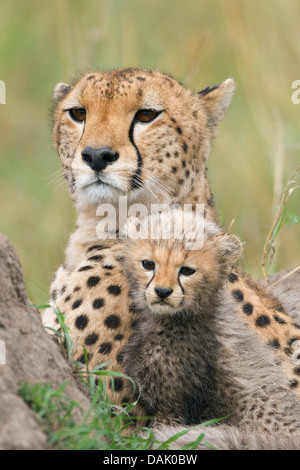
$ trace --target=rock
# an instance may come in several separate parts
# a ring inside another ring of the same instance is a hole
[[[66,380],[69,384],[67,390],[72,399],[81,403],[84,407],[89,405],[88,396],[73,377],[71,368],[64,358],[60,348],[43,328],[39,311],[28,306],[29,302],[27,296],[22,274],[22,268],[15,250],[5,236],[0,233],[0,355],[2,351],[2,362],[0,357],[0,449],[44,449],[46,445],[46,436],[39,426],[34,414],[18,394],[19,384],[23,382],[35,383],[40,382],[46,382],[56,387]],[[6,352],[6,364],[2,364],[4,352],[4,344]]]

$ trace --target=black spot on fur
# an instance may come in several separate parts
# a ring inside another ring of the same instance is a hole
[[[89,257],[88,260],[95,261],[100,261],[104,258],[103,257],[102,255],[94,255],[96,256]]]
[[[188,146],[185,141],[182,146],[184,152],[186,153],[188,149]]]
[[[109,328],[111,329],[115,329],[118,328],[121,322],[120,323],[120,318],[116,315],[112,315],[114,314],[110,315],[104,320],[104,324]]]
[[[90,288],[96,286],[100,281],[100,277],[98,276],[91,276],[93,277],[89,277],[89,279],[87,281],[87,286]]]
[[[243,312],[247,315],[251,315],[253,312],[253,305],[250,303],[244,303],[243,308]]]
[[[300,375],[300,367],[297,367],[293,369],[293,371],[296,375]]]
[[[112,285],[107,288],[107,289],[109,293],[115,296],[116,296],[120,295],[121,291],[121,287],[117,285]]]
[[[79,308],[83,301],[82,299],[80,299],[76,300],[72,305],[72,308],[73,310]]]
[[[119,377],[113,377],[111,378],[110,387],[111,389],[116,391],[119,392],[123,389],[123,379]]]
[[[266,315],[262,315],[256,318],[256,325],[259,327],[264,327],[270,324],[270,318]]]
[[[182,134],[182,130],[179,126],[177,127],[176,128],[177,133],[178,131],[178,134]]]
[[[276,315],[274,315],[274,317],[275,321],[279,323],[280,324],[286,324],[286,321],[284,320],[280,317]]]
[[[289,346],[292,346],[294,342],[298,341],[300,338],[298,337],[293,337],[289,339],[288,342],[287,342]]]
[[[69,301],[71,298],[71,296],[69,295],[67,296],[66,297],[64,300],[65,303]]]
[[[77,360],[77,362],[84,364],[86,363],[86,359],[87,359],[87,363],[89,361],[91,356],[88,354],[87,353],[87,358],[85,358],[85,356],[83,353]]]
[[[84,266],[82,267],[77,271],[80,272],[84,271],[89,270],[94,268],[91,266]]]
[[[112,348],[112,344],[108,342],[104,343],[102,343],[100,347],[99,352],[101,354],[107,354],[111,352]]]
[[[238,289],[237,289],[233,291],[232,290],[232,295],[235,301],[240,302],[242,302],[244,300],[244,296],[242,291]]]
[[[114,339],[118,341],[122,340],[123,338],[123,334],[119,334],[115,336]]]
[[[87,316],[83,314],[78,316],[75,321],[75,326],[80,330],[81,330],[85,329],[89,321]]]
[[[289,386],[289,387],[293,389],[294,388],[295,388],[299,385],[299,381],[295,379],[295,380],[290,381]]]
[[[102,250],[107,248],[106,246],[100,245],[94,245],[90,247],[89,247],[87,251],[88,252],[95,250]]]
[[[274,340],[270,340],[268,343],[269,346],[275,349],[276,349],[280,348],[280,344],[278,340],[276,339],[272,339]]]
[[[89,335],[85,338],[85,344],[90,346],[91,345],[95,344],[98,340],[99,337],[97,333],[93,333]]]
[[[214,207],[214,199],[212,195],[207,201],[208,206],[213,207]]]
[[[104,265],[103,268],[107,270],[111,270],[114,269],[114,266],[110,265]]]
[[[233,283],[237,281],[238,280],[238,276],[234,273],[232,273],[234,272],[230,273],[228,278],[229,282]]]
[[[300,325],[296,323],[293,323],[293,326],[298,329],[300,329]]]
[[[102,307],[104,304],[104,299],[102,298],[98,298],[94,300],[93,303],[93,307],[94,309],[98,309]]]

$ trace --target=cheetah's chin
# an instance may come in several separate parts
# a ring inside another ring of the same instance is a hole
[[[178,308],[177,308],[170,304],[165,302],[156,302],[152,304],[149,304],[150,310],[154,313],[159,315],[166,314],[164,315],[168,314],[171,315],[176,313],[177,311],[178,313]]]
[[[98,180],[98,181],[92,183],[81,188],[80,187],[80,192],[84,199],[88,201],[91,204],[99,204],[104,201],[111,202],[115,202],[123,193],[121,190],[103,181]]]

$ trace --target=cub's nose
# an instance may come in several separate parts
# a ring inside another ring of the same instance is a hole
[[[173,289],[160,287],[155,287],[155,289],[154,289],[158,297],[160,297],[162,299],[166,298],[166,297],[170,296],[173,291]]]
[[[119,157],[118,153],[113,152],[111,148],[105,146],[98,148],[86,147],[82,152],[82,160],[94,171],[98,172],[106,168],[110,164],[117,160]]]

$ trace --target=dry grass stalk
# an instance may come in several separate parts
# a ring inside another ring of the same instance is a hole
[[[270,230],[263,249],[262,266],[263,273],[265,282],[268,286],[266,268],[266,264],[271,265],[275,254],[275,239],[278,234],[284,219],[285,212],[287,203],[293,192],[300,187],[297,183],[297,179],[299,175],[300,165],[292,172],[289,178],[286,185],[282,195],[280,203],[275,216]]]

